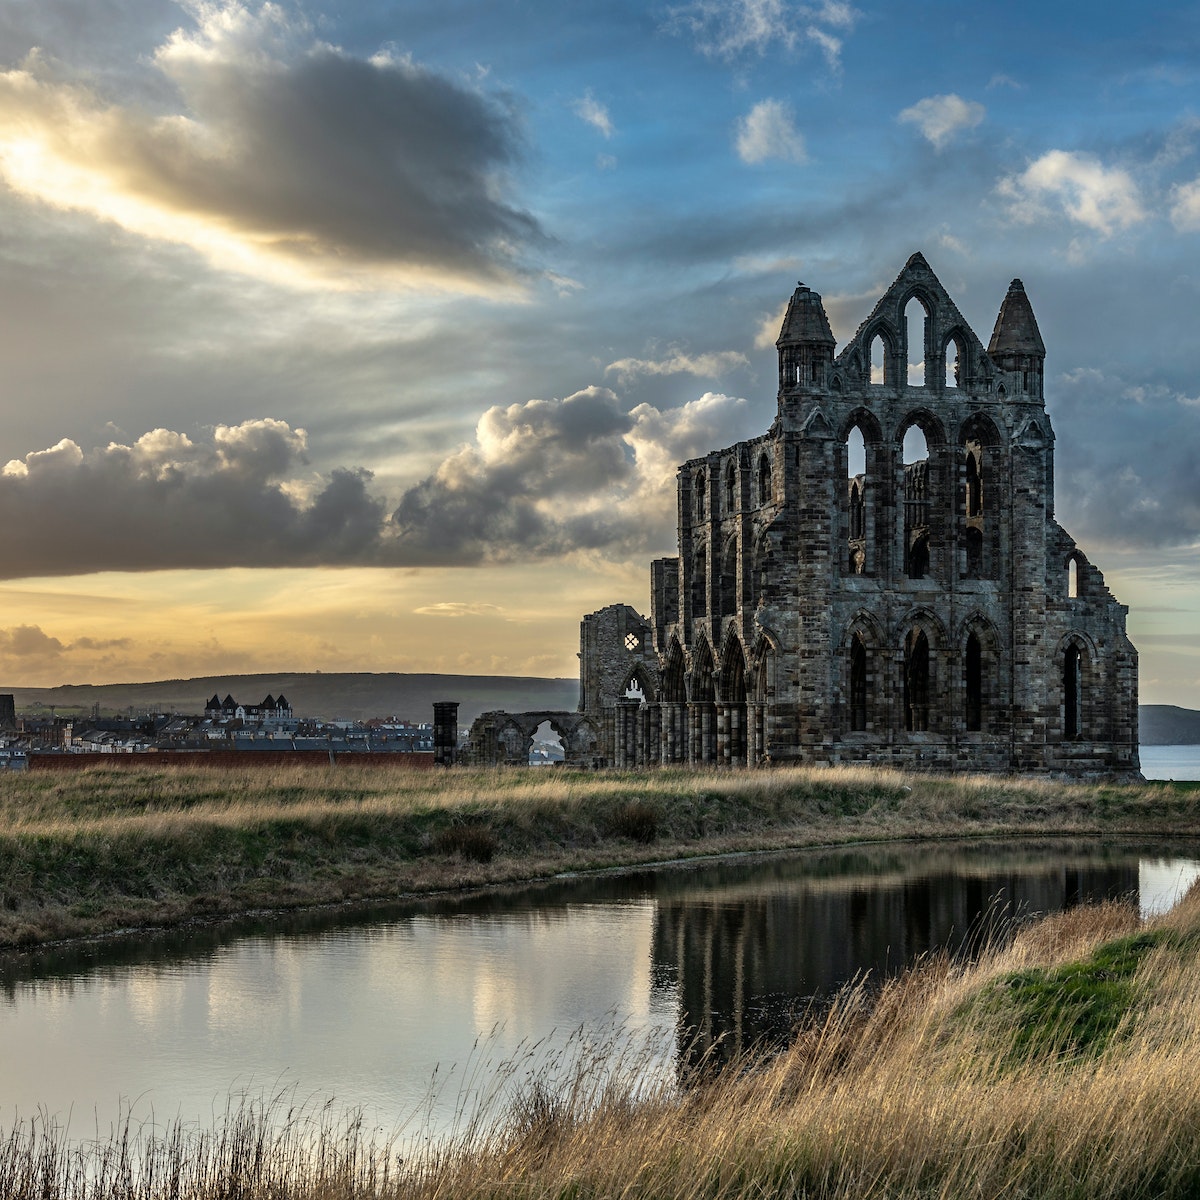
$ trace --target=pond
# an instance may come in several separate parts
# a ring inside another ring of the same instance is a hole
[[[40,1111],[67,1121],[73,1137],[103,1134],[128,1111],[136,1121],[215,1123],[232,1097],[275,1095],[360,1109],[367,1121],[390,1132],[405,1123],[444,1133],[494,1083],[497,1063],[508,1061],[515,1077],[564,1049],[614,1039],[639,1041],[647,1069],[672,1071],[706,1046],[722,1057],[755,1043],[784,1041],[798,1011],[866,972],[876,979],[941,946],[958,951],[1011,916],[1053,911],[1095,898],[1131,897],[1147,912],[1165,908],[1200,872],[1200,844],[1126,845],[1036,842],[869,846],[799,854],[736,857],[697,865],[557,879],[540,886],[386,906],[307,912],[50,949],[0,962],[1,1126]]]

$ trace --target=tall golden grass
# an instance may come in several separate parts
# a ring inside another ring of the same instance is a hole
[[[496,1122],[468,1121],[459,1134],[423,1150],[396,1140],[375,1140],[353,1117],[339,1124],[328,1109],[302,1116],[249,1106],[234,1110],[216,1131],[174,1130],[141,1138],[126,1131],[103,1143],[71,1144],[58,1130],[36,1121],[13,1130],[0,1146],[0,1195],[31,1200],[227,1200],[312,1200],[613,1197],[647,1198],[903,1198],[1022,1197],[1057,1200],[1196,1196],[1200,1182],[1200,896],[1192,894],[1172,913],[1143,925],[1133,911],[1115,904],[1075,910],[1032,925],[1006,947],[989,949],[972,965],[935,958],[874,990],[850,987],[829,1010],[802,1026],[786,1053],[748,1058],[729,1070],[647,1082],[633,1061],[616,1071],[600,1057],[581,1060],[567,1080],[533,1079]]]
[[[262,908],[392,897],[408,892],[530,879],[558,872],[699,854],[906,837],[932,838],[1021,833],[1176,833],[1194,830],[1197,795],[1185,785],[1075,785],[1024,778],[911,776],[865,768],[820,768],[741,772],[671,770],[592,774],[544,770],[422,772],[341,767],[326,773],[292,767],[271,772],[161,767],[10,776],[0,780],[0,947]]]

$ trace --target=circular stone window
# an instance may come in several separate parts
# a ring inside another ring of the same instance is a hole
[[[631,632],[626,634],[624,641],[626,649],[631,652],[638,650],[641,644],[641,640],[638,634]]]

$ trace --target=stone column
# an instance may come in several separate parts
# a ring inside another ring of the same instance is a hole
[[[439,766],[449,767],[454,764],[458,738],[458,716],[459,702],[434,702],[434,727],[433,734],[435,763]]]
[[[700,717],[701,762],[708,765],[715,764],[715,705],[711,702],[703,702]]]
[[[645,706],[645,713],[647,724],[646,747],[646,766],[658,765],[662,760],[661,749],[663,720],[663,712],[661,704],[648,702]]]
[[[638,717],[641,701],[623,696],[616,701],[617,724],[616,739],[618,757],[616,765],[622,768],[632,768],[638,765],[639,722]]]

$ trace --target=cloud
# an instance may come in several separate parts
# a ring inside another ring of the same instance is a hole
[[[967,101],[955,94],[929,96],[901,111],[898,120],[916,125],[920,132],[939,151],[959,133],[977,127],[984,118],[986,111],[983,105],[973,101]]]
[[[755,334],[754,343],[755,348],[761,350],[774,349],[779,338],[790,301],[790,297],[780,305],[776,311],[763,317]]]
[[[807,160],[804,139],[796,128],[790,107],[778,100],[770,99],[756,104],[749,113],[738,122],[735,142],[738,155],[745,163],[754,164],[773,159],[801,163]]]
[[[1146,216],[1137,185],[1124,169],[1106,167],[1095,159],[1080,153],[1052,149],[1031,163],[1022,174],[1005,177],[997,186],[997,192],[1009,202],[1010,214],[1019,222],[1030,223],[1048,216],[1057,206],[1072,220],[1106,237],[1143,221]]]
[[[54,208],[80,211],[144,237],[187,245],[219,267],[291,284],[362,287],[412,285],[481,292],[514,285],[523,275],[521,256],[543,237],[535,219],[511,203],[511,174],[522,158],[521,124],[508,103],[406,59],[383,52],[365,60],[316,39],[308,25],[275,4],[249,5],[228,0],[186,5],[195,25],[175,31],[154,53],[148,68],[171,89],[172,108],[154,108],[144,96],[116,103],[88,84],[59,78],[37,54],[0,76],[0,174],[15,193]]]
[[[8,629],[0,629],[0,657],[20,660],[58,658],[64,651],[65,647],[62,641],[56,637],[47,635],[38,625],[22,625]]]
[[[709,393],[679,408],[661,411],[647,404],[624,413],[614,392],[594,386],[561,400],[538,400],[490,409],[480,420],[474,441],[443,461],[435,472],[406,492],[393,516],[393,531],[405,560],[441,565],[469,565],[597,551],[626,555],[667,552],[674,544],[674,478],[679,463],[744,435],[747,401]]]
[[[843,40],[816,26],[809,26],[805,31],[808,38],[820,48],[828,66],[833,71],[840,70]]]
[[[832,69],[839,69],[842,40],[830,32],[831,28],[850,32],[860,14],[851,4],[830,0],[819,5],[799,4],[786,0],[694,0],[669,9],[670,27],[691,35],[701,52],[711,57],[734,59],[747,53],[764,54],[776,44],[788,52],[811,44],[820,49]]]
[[[108,570],[333,564],[372,560],[378,553],[386,506],[367,492],[371,474],[359,469],[336,468],[325,478],[305,474],[306,433],[275,419],[254,419],[235,426],[220,425],[199,441],[171,430],[155,429],[129,445],[115,442],[86,453],[71,439],[8,463],[0,475],[0,506],[7,518],[0,525],[0,574],[9,577],[79,574]]]
[[[1055,379],[1056,420],[1074,434],[1057,442],[1057,502],[1067,528],[1087,543],[1118,546],[1144,552],[1150,548],[1200,545],[1200,430],[1195,417],[1200,398],[1163,382],[1130,382],[1114,372],[1083,367]]]
[[[606,139],[611,139],[614,132],[614,127],[609,113],[606,106],[597,101],[589,91],[581,98],[575,101],[573,106],[574,110],[579,117],[598,131]]]
[[[504,612],[500,606],[483,602],[439,602],[420,607],[413,610],[414,614],[450,617],[477,616],[492,616]]]
[[[215,428],[202,437],[163,429],[87,451],[70,439],[9,462],[0,474],[0,579],[177,569],[453,565],[530,560],[580,551],[622,555],[669,551],[674,542],[674,479],[678,463],[745,436],[747,401],[713,393],[663,412],[645,403],[627,413],[612,390],[593,386],[561,400],[536,400],[489,408],[478,420],[474,440],[446,456],[432,473],[404,491],[390,516],[387,501],[371,492],[372,475],[361,468],[340,467],[319,475],[307,469],[307,434],[267,417]],[[434,605],[424,615],[467,615],[467,610]]]
[[[1171,190],[1171,204],[1170,215],[1173,226],[1180,232],[1193,232],[1200,231],[1200,177],[1190,182],[1177,185]]]
[[[620,359],[608,365],[604,373],[615,373],[622,382],[640,375],[663,376],[678,374],[688,374],[707,377],[719,376],[735,368],[748,365],[746,355],[736,351],[711,352],[693,356],[677,351],[665,358],[656,360],[631,358]]]

